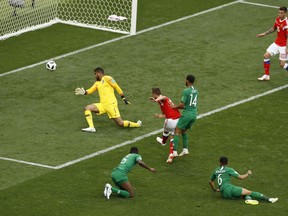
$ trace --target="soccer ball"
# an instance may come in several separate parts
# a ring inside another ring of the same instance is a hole
[[[56,70],[57,66],[55,62],[51,60],[52,61],[49,61],[46,63],[46,67],[47,69],[52,71]]]

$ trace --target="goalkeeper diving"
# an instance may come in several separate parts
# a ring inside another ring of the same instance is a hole
[[[130,104],[129,100],[124,95],[122,90],[116,82],[111,76],[104,75],[104,71],[102,67],[97,67],[94,71],[94,76],[95,74],[96,81],[93,86],[86,90],[82,87],[83,88],[75,88],[75,95],[88,95],[98,90],[100,101],[99,103],[94,103],[86,106],[84,110],[86,120],[89,126],[88,128],[83,128],[82,131],[87,132],[97,132],[93,122],[92,111],[98,115],[102,114],[107,113],[108,117],[113,120],[118,126],[123,127],[141,127],[142,123],[139,119],[136,123],[126,120],[122,120],[118,107],[118,103],[114,91],[115,89],[119,95],[120,95],[123,101],[126,105]]]

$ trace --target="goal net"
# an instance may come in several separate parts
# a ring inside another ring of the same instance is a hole
[[[38,29],[47,27],[57,23],[61,23],[110,31],[127,34],[136,34],[137,4],[138,0],[0,0],[0,40],[6,39],[13,36]]]

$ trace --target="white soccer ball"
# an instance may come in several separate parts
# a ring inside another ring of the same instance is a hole
[[[57,65],[54,61],[50,60],[52,61],[48,61],[46,64],[46,67],[47,69],[52,71],[56,70],[57,66]]]

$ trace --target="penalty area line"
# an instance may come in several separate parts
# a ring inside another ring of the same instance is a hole
[[[93,153],[78,159],[70,161],[60,165],[56,166],[55,169],[60,169],[80,162],[94,157],[111,151],[130,144],[134,143],[143,139],[159,133],[163,131],[163,128],[162,128],[141,136],[137,137],[133,139],[116,145],[99,151]],[[228,109],[237,106],[254,100],[284,89],[288,88],[288,84],[279,87],[251,97],[242,100],[219,108],[203,114],[198,115],[197,119],[200,119],[214,114]]]
[[[33,162],[4,157],[0,157],[0,160],[10,161],[39,167],[51,169],[58,170],[83,161],[97,156],[106,153],[124,146],[128,145],[157,134],[162,132],[163,128],[159,129],[151,132],[137,137],[131,140],[126,141],[122,143],[118,144],[93,153],[77,159],[61,164],[62,165],[52,166],[46,165]],[[265,96],[285,89],[288,88],[288,84],[281,86],[271,90],[265,92],[242,100],[222,107],[216,109],[203,114],[198,115],[197,119],[200,119],[214,114],[228,109],[234,107],[254,100]]]
[[[0,157],[0,160],[10,161],[18,163],[26,164],[29,165],[36,166],[44,168],[54,169],[58,169],[53,166],[46,165],[32,162],[25,161],[11,158],[4,157]]]

